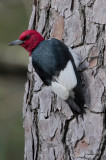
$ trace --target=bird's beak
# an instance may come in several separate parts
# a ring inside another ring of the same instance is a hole
[[[19,45],[25,42],[19,39],[17,40],[13,41],[8,45],[10,46],[15,45]]]

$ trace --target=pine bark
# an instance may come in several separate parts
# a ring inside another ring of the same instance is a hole
[[[106,160],[106,51],[105,47],[106,41],[106,35],[105,31],[106,27],[106,14],[105,10],[106,2],[105,0],[33,0],[33,9],[28,28],[29,29],[33,28],[42,34],[46,39],[54,37],[64,42],[68,46],[72,47],[74,51],[82,57],[82,62],[80,65],[79,71],[84,75],[82,81],[86,103],[86,113],[83,121],[79,116],[79,124],[78,124],[71,111],[68,105],[64,101],[59,98],[46,86],[45,87],[43,83],[35,72],[32,66],[31,62],[31,58],[29,58],[28,73],[28,78],[27,82],[25,86],[25,90],[23,111],[25,134],[25,152],[24,159],[27,160]]]

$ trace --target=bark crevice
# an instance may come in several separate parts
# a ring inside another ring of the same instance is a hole
[[[33,9],[31,19],[30,17],[29,29],[33,28],[40,32],[46,39],[53,37],[58,39],[64,42],[67,46],[71,46],[75,52],[81,56],[83,60],[80,66],[79,70],[83,75],[82,84],[84,90],[84,94],[86,101],[86,106],[91,108],[86,108],[86,113],[83,120],[78,116],[79,124],[78,124],[71,111],[69,107],[65,102],[60,99],[49,90],[41,81],[38,76],[35,72],[30,62],[29,61],[28,74],[28,80],[25,87],[24,105],[23,112],[24,116],[25,138],[25,160],[93,160],[102,160],[106,159],[106,86],[105,88],[106,81],[105,74],[106,58],[105,54],[106,52],[105,43],[106,35],[105,30],[106,26],[104,14],[101,15],[101,11],[98,6],[103,2],[106,4],[105,0],[100,0],[103,1],[99,4],[99,0],[69,0],[65,1],[57,0],[33,0]],[[95,15],[99,12],[99,16]]]

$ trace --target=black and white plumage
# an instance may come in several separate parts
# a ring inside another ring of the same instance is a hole
[[[79,64],[79,59],[77,55],[73,53],[73,49],[69,48],[64,44],[60,41],[54,38],[53,38],[49,40],[45,40],[40,33],[34,30],[25,30],[19,37],[19,39],[12,42],[8,45],[20,45],[26,49],[29,53],[30,56],[32,56],[32,63],[35,70],[37,72],[44,84],[50,87],[52,91],[53,91],[62,99],[68,103],[72,111],[76,116],[81,115],[85,112],[84,109],[84,98],[80,81],[79,74],[77,70],[77,68]]]
[[[78,70],[77,72],[77,68],[79,64],[79,60],[77,56],[73,53],[72,49],[70,49],[64,44],[58,40],[54,38],[53,38],[49,40],[44,40],[33,50],[31,54],[32,58],[32,62],[33,66],[43,82],[44,82],[44,84],[50,87],[53,92],[57,94],[60,98],[66,101],[69,105],[72,111],[75,115],[83,115],[83,113],[85,113],[84,107],[84,103],[85,103],[81,85]]]

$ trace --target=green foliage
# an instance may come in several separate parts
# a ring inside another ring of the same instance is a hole
[[[18,3],[16,0],[14,1],[11,0],[7,1],[2,0],[1,2],[0,0],[0,15],[3,15],[0,18],[0,43],[7,43],[9,42],[16,37],[22,32],[26,29],[27,29],[28,23],[28,19],[27,12],[26,14],[24,3],[23,5],[22,0],[18,0]]]
[[[26,73],[25,69],[26,65],[26,60],[24,57],[25,55],[28,60],[28,57],[21,52],[25,51],[19,47],[19,51],[18,49],[14,47],[12,48],[8,47],[8,43],[17,38],[20,34],[22,32],[27,29],[29,17],[25,9],[25,4],[24,6],[23,0],[11,0],[5,1],[7,0],[1,0],[0,3],[0,160],[23,160],[24,158],[24,133],[22,115],[23,98],[24,90],[24,84],[26,80]],[[26,5],[30,5],[28,1],[27,0],[28,4]],[[16,52],[18,53],[13,53]],[[22,64],[24,65],[19,65]]]

